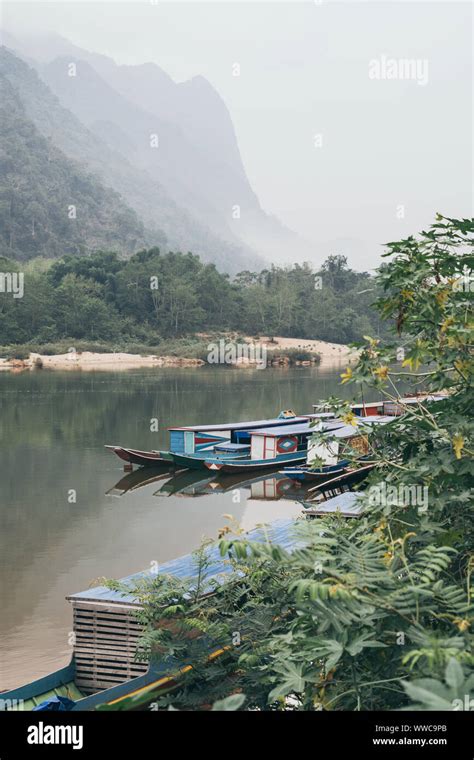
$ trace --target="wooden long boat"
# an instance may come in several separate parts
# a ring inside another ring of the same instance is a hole
[[[298,422],[304,422],[316,417],[333,417],[333,413],[326,413],[322,415],[310,414],[298,416],[291,410],[281,411],[278,417],[269,419],[205,425],[173,427],[168,429],[170,436],[170,448],[166,451],[153,450],[149,451],[138,450],[117,445],[108,445],[104,447],[113,452],[122,460],[128,464],[143,466],[167,466],[171,463],[181,467],[201,467],[198,460],[202,458],[200,454],[212,452],[219,444],[232,443],[238,445],[243,445],[249,442],[249,432],[255,429],[294,424]]]
[[[203,433],[194,434],[194,438],[186,442],[186,435],[190,432],[188,428],[172,429],[171,434],[171,453],[176,466],[194,469],[205,469],[206,459],[232,460],[245,460],[249,457],[253,433],[260,430],[287,428],[297,425],[309,426],[312,421],[324,421],[328,423],[334,419],[334,415],[330,413],[323,413],[281,418],[275,418],[269,421],[262,420],[250,423],[237,423],[229,426],[227,431],[220,431],[222,438],[217,440],[215,430],[212,434],[213,440],[209,444],[209,438],[203,438]],[[184,430],[184,437],[180,440],[175,438],[178,431],[182,436]],[[211,429],[216,426],[207,426]]]
[[[287,467],[279,472],[281,475],[300,483],[311,483],[324,480],[333,477],[344,474],[350,465],[350,460],[345,459],[331,465],[324,465],[319,468],[310,468],[307,463],[291,467]]]
[[[106,449],[113,451],[120,459],[129,464],[135,464],[139,466],[156,467],[169,467],[174,464],[172,458],[167,451],[145,451],[126,448],[121,446],[105,445]]]
[[[54,703],[62,703],[63,710],[74,711],[90,711],[101,705],[116,704],[140,690],[151,687],[157,689],[169,687],[173,679],[170,675],[171,668],[169,664],[160,666],[156,664],[151,665],[145,674],[93,694],[85,694],[76,683],[76,663],[73,657],[68,665],[30,683],[5,692],[0,692],[0,710],[45,711],[58,709]]]
[[[291,426],[259,429],[251,432],[250,451],[244,456],[231,458],[216,456],[206,458],[204,462],[205,467],[214,472],[229,473],[250,473],[265,470],[269,471],[278,466],[294,465],[305,462],[307,457],[308,441],[312,436],[316,429],[330,433],[342,427],[346,427],[342,421],[328,420],[320,420],[318,428],[310,426],[310,422]]]
[[[149,570],[126,577],[120,581],[131,589],[129,595],[100,585],[67,597],[73,603],[75,643],[74,655],[68,665],[32,682],[0,693],[0,710],[56,710],[58,699],[66,700],[63,709],[75,711],[88,711],[98,709],[128,709],[143,708],[160,695],[179,686],[181,677],[193,668],[193,662],[180,662],[173,658],[141,665],[143,672],[132,678],[126,676],[133,668],[138,669],[139,663],[134,664],[135,641],[141,635],[136,615],[140,607],[134,595],[135,584],[155,575]],[[271,522],[264,531],[260,528],[250,531],[247,537],[254,541],[271,542],[290,552],[301,546],[301,540],[293,530],[294,519],[286,519]],[[231,571],[230,563],[221,556],[218,545],[207,548],[209,564],[203,594],[212,593],[216,583],[224,582]],[[157,573],[180,578],[191,578],[196,571],[193,554],[161,564]],[[306,510],[305,515],[336,512],[349,517],[353,514],[348,508],[356,494],[344,494],[344,504],[338,497]],[[208,663],[225,654],[226,648],[204,640]],[[132,619],[137,631],[132,638],[130,628]],[[129,621],[124,623],[126,606],[129,610]]]
[[[351,468],[341,475],[329,479],[309,489],[308,493],[312,493],[317,492],[323,499],[335,497],[338,493],[342,493],[347,490],[351,490],[356,485],[357,485],[367,478],[371,471],[377,466],[374,462],[361,467]]]
[[[405,413],[407,407],[418,404],[435,401],[440,401],[446,398],[447,393],[443,392],[432,394],[419,392],[401,397],[392,401],[382,399],[378,401],[354,403],[350,406],[352,412],[358,417],[389,416],[399,416]],[[317,412],[325,411],[329,408],[325,403],[313,404],[313,411]]]
[[[309,443],[306,463],[298,466],[287,467],[281,471],[283,475],[302,483],[323,482],[331,477],[341,476],[350,469],[354,456],[353,452],[358,451],[356,461],[363,462],[368,453],[369,435],[374,426],[387,424],[394,419],[388,416],[374,416],[357,419],[356,423],[335,429],[327,442],[313,444]],[[312,461],[322,461],[322,465],[318,467],[311,467]]]

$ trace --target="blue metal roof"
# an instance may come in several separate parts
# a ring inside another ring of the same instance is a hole
[[[253,541],[265,542],[266,538],[288,550],[298,545],[292,529],[294,523],[294,519],[283,519],[271,523],[265,529],[259,528],[249,532],[246,537]],[[72,601],[87,601],[139,604],[133,594],[126,595],[103,586],[98,586],[71,595],[65,598]],[[158,575],[170,575],[182,579],[195,577],[195,563],[192,553],[159,565]],[[216,580],[232,571],[227,557],[221,557],[218,545],[211,545],[207,551],[210,562],[206,572],[206,581]],[[151,571],[146,570],[121,579],[121,583],[131,587],[131,591],[135,583],[146,579],[151,580],[157,575]]]

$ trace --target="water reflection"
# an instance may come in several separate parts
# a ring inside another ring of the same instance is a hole
[[[232,514],[245,530],[259,523],[301,514],[298,492],[274,474],[250,483],[166,471],[124,474],[119,460],[103,449],[105,443],[122,444],[144,449],[168,448],[167,426],[271,417],[285,408],[311,412],[311,404],[334,393],[346,393],[346,386],[337,388],[338,370],[302,369],[254,371],[194,370],[143,370],[126,373],[91,373],[29,372],[14,376],[7,373],[0,374],[0,591],[2,610],[0,617],[0,690],[40,676],[66,663],[70,656],[71,611],[65,596],[88,587],[102,577],[119,578],[145,568],[152,562],[161,563],[194,550],[203,537],[216,538],[225,521],[223,514]],[[149,420],[159,418],[159,431],[151,432]]]
[[[242,489],[248,490],[251,499],[277,500],[284,498],[303,501],[309,487],[294,481],[277,471],[271,474],[266,473],[262,475],[249,478],[248,474],[242,473],[222,475],[218,477],[214,474],[206,475],[204,471],[188,470],[176,471],[172,469],[166,471],[162,469],[154,471],[150,468],[141,468],[127,474],[105,493],[121,497],[128,493],[153,484],[160,483],[159,487],[152,495],[157,496],[164,496],[195,497],[212,494],[216,495],[231,492],[235,495]]]

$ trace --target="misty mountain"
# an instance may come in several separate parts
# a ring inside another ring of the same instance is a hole
[[[43,137],[27,115],[21,102],[7,78],[0,74],[0,255],[21,260],[39,256],[58,257],[67,254],[84,254],[98,248],[115,250],[130,255],[149,241],[143,224],[135,212],[127,206],[116,192],[103,186],[94,176],[83,170]]]
[[[177,84],[155,63],[130,66],[117,64],[106,56],[84,50],[57,35],[48,35],[17,43],[17,49],[38,59],[41,76],[65,105],[113,150],[121,153],[137,168],[145,169],[154,180],[163,184],[175,203],[189,212],[216,234],[235,244],[239,241],[273,260],[293,260],[314,257],[314,248],[262,209],[245,173],[231,117],[225,104],[217,92],[204,77],[199,76]],[[150,147],[150,135],[156,135],[158,147]],[[76,67],[76,76],[71,76],[71,65]]]
[[[186,210],[179,207],[170,197],[163,185],[152,178],[148,172],[133,165],[120,152],[112,150],[99,136],[88,128],[68,109],[64,107],[50,89],[32,68],[3,46],[0,50],[0,71],[9,81],[23,105],[26,115],[49,142],[100,179],[102,183],[114,189],[142,218],[148,231],[147,238],[149,244],[163,245],[167,240],[167,247],[197,253],[206,261],[212,261],[231,273],[263,263],[257,255],[239,241],[229,242],[218,236]]]

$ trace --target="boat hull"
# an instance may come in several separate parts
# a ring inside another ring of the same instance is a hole
[[[173,462],[172,458],[169,452],[161,451],[147,451],[137,450],[116,446],[107,445],[106,448],[112,451],[123,461],[129,464],[134,464],[140,466],[148,466],[157,467],[161,466],[169,467]]]
[[[287,455],[281,455],[270,459],[254,460],[231,460],[227,461],[218,459],[209,459],[204,462],[205,467],[215,473],[250,473],[260,471],[273,470],[286,464],[291,465],[306,462],[307,452],[306,451],[297,452]]]
[[[67,696],[72,699],[72,704],[68,709],[72,711],[88,711],[104,705],[113,705],[142,690],[146,691],[154,686],[158,692],[160,688],[167,689],[174,681],[173,677],[168,674],[174,670],[168,661],[150,665],[146,673],[103,690],[84,696],[75,684],[75,662],[73,657],[69,665],[32,682],[6,692],[0,692],[0,712],[20,709],[26,711],[35,711],[44,702],[58,696]],[[41,709],[54,709],[49,707]]]
[[[224,462],[226,461],[226,457],[232,461],[237,461],[239,460],[233,455],[221,453],[218,458],[212,456],[213,452],[209,451],[195,454],[184,454],[172,453],[171,456],[176,467],[193,469],[198,470],[205,470],[206,466],[205,463],[207,459],[214,458]]]
[[[305,466],[295,467],[290,467],[280,471],[282,475],[295,481],[305,483],[321,482],[330,477],[335,477],[344,474],[347,470],[347,466],[336,465],[336,466],[329,468],[325,468],[321,470],[313,470]]]

